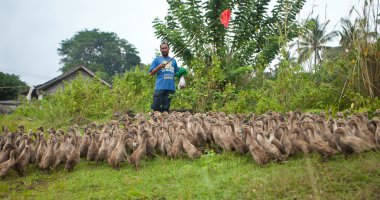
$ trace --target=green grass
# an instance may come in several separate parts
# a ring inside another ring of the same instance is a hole
[[[144,161],[140,171],[136,171],[126,162],[118,172],[105,163],[97,165],[83,160],[75,169],[73,173],[66,172],[62,166],[49,174],[39,170],[34,166],[29,166],[26,177],[19,177],[15,171],[11,171],[0,183],[0,198],[11,199],[311,199],[380,199],[380,152],[368,152],[363,154],[351,156],[346,159],[341,155],[336,156],[324,164],[318,155],[313,154],[309,157],[296,156],[281,164],[271,163],[263,167],[259,167],[248,154],[243,156],[234,153],[214,154],[206,155],[196,161],[191,161],[186,158],[173,160],[162,157],[157,157],[153,159]]]
[[[34,131],[37,127],[38,128],[36,124],[40,124],[40,122],[36,122],[36,120],[28,119],[29,118],[13,115],[4,115],[0,114],[0,126],[6,126],[12,131],[13,131],[17,130],[17,127],[22,124],[23,125],[27,128],[27,132],[29,128],[33,128]]]

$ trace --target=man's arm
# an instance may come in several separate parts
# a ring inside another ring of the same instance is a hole
[[[163,63],[159,65],[150,72],[151,77],[152,76],[155,75],[158,71],[166,66],[167,65]]]

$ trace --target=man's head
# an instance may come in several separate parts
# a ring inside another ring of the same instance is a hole
[[[170,51],[168,43],[164,42],[160,44],[160,50],[163,57],[167,57],[169,53],[169,49]]]

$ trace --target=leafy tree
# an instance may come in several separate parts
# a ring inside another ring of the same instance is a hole
[[[172,49],[186,64],[191,66],[191,62],[196,58],[204,58],[204,62],[211,66],[212,54],[216,54],[221,59],[222,67],[230,80],[238,80],[237,77],[249,74],[256,69],[263,69],[274,59],[279,50],[279,39],[285,43],[298,35],[298,27],[295,21],[296,14],[298,13],[304,4],[305,0],[278,0],[270,15],[268,15],[268,7],[270,0],[212,0],[208,1],[196,0],[168,0],[169,8],[168,13],[164,20],[156,19],[153,21],[156,36],[162,40],[166,41],[170,44]],[[230,27],[226,30],[219,22],[219,17],[222,11],[229,8],[233,10],[233,17],[230,23]],[[283,35],[284,31],[288,34]]]
[[[299,57],[299,61],[302,62],[307,60],[311,57],[315,58],[314,59],[314,65],[321,61],[321,54],[322,50],[329,47],[325,44],[335,38],[337,36],[337,32],[334,31],[327,33],[327,26],[330,20],[327,20],[326,23],[320,23],[319,21],[319,17],[318,15],[315,19],[311,19],[306,22],[306,28],[305,33],[301,36],[301,40],[302,40],[299,44],[298,50],[300,55]]]
[[[28,87],[27,84],[19,79],[19,76],[13,74],[9,74],[1,72],[0,73],[0,100],[10,100],[17,99],[19,92],[23,91]]]
[[[69,71],[71,68],[83,65],[96,72],[104,72],[110,77],[129,70],[140,63],[140,57],[138,56],[138,52],[135,47],[126,40],[119,38],[114,32],[102,32],[97,29],[90,30],[80,31],[71,38],[61,42],[61,46],[58,50],[58,53],[61,58],[60,62],[64,66],[59,69],[63,72]],[[104,73],[102,73],[103,77],[106,77]]]

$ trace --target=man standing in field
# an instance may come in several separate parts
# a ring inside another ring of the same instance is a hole
[[[175,74],[178,70],[178,68],[176,60],[169,57],[169,46],[166,42],[160,43],[160,51],[162,56],[155,58],[152,63],[149,70],[150,75],[153,76],[157,74],[155,85],[153,100],[153,103],[151,107],[154,111],[164,112],[165,111],[169,112],[170,107],[171,99],[170,95],[175,92]]]

